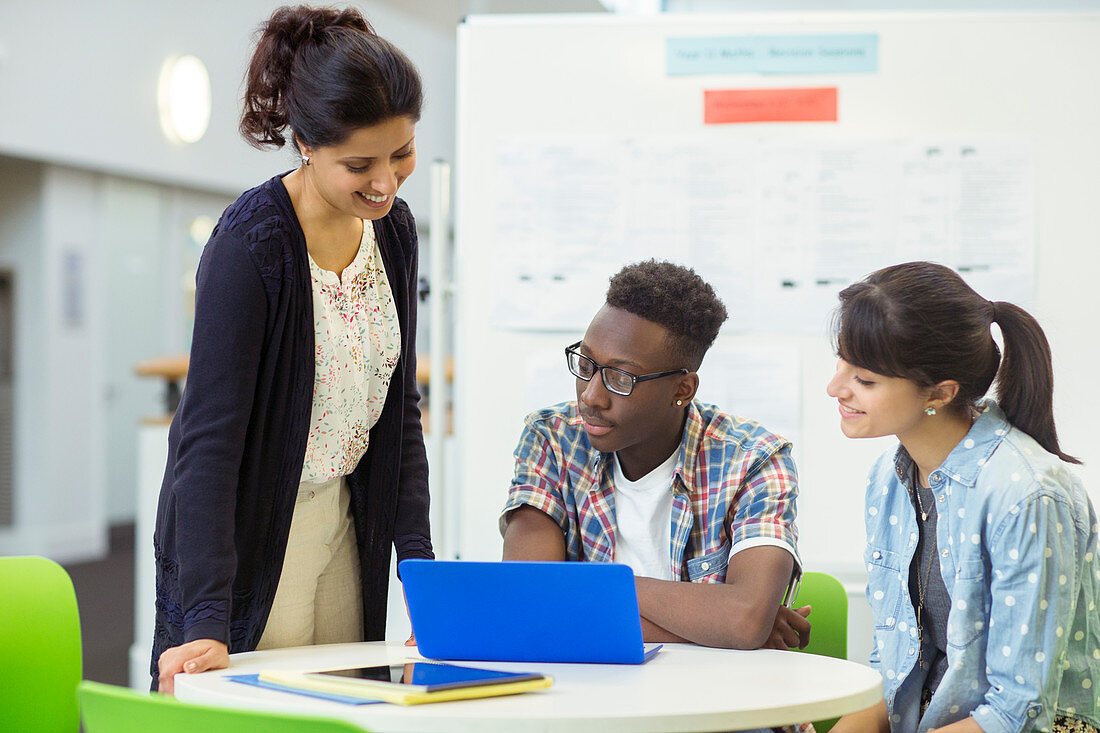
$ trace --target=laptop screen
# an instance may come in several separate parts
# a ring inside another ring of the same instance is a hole
[[[420,654],[432,659],[609,663],[640,663],[646,660],[633,574],[628,566],[610,563],[560,562],[483,562],[404,560],[400,568],[410,615]]]

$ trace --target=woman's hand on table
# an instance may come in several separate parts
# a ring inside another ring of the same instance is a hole
[[[229,667],[229,652],[225,643],[211,639],[199,639],[165,650],[158,659],[159,675],[159,693],[174,694],[174,676],[180,672],[195,673],[218,669],[223,669]]]
[[[409,639],[405,642],[404,646],[416,646],[417,644],[415,637],[415,630],[411,629]],[[410,620],[410,627],[411,625],[411,616],[408,611],[407,595],[406,597],[403,590],[403,598],[405,602],[406,609],[406,613]]]

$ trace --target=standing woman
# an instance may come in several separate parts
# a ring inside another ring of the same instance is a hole
[[[421,109],[421,84],[415,67],[397,48],[376,35],[357,10],[280,7],[263,26],[247,75],[240,132],[255,147],[292,145],[302,159],[299,167],[246,192],[225,211],[204,250],[197,277],[194,335],[186,389],[172,424],[154,540],[157,569],[156,621],[151,673],[162,691],[172,692],[174,674],[228,666],[228,653],[255,649],[384,639],[391,546],[399,559],[433,557],[429,533],[427,471],[415,377],[417,237],[409,207],[394,195],[415,167],[414,131]]]
[[[884,700],[874,708],[843,718],[833,730],[839,733],[854,731],[1096,731],[1100,721],[1100,572],[1097,561],[1097,519],[1089,499],[1066,464],[1080,462],[1059,449],[1052,411],[1053,376],[1050,349],[1038,322],[1017,305],[984,300],[950,269],[922,261],[883,268],[841,292],[837,334],[838,368],[826,391],[839,402],[842,432],[852,438],[896,435],[901,445],[878,460],[870,474],[866,497],[868,596],[876,631],[870,662],[883,674]],[[1005,348],[1003,361],[989,330],[992,322],[1000,327]],[[997,401],[982,398],[997,377]]]

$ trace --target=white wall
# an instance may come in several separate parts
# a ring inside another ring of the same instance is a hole
[[[104,455],[102,431],[93,429],[102,423],[102,403],[96,386],[100,379],[100,365],[95,356],[100,325],[94,288],[97,196],[95,174],[5,159],[0,165],[4,205],[0,222],[0,252],[16,273],[15,384],[14,526],[0,533],[0,552],[38,553],[65,560],[101,552],[105,547]]]
[[[32,162],[0,158],[0,267],[14,273],[14,358],[13,409],[16,417],[13,426],[13,528],[0,529],[0,555],[8,548],[17,548],[16,528],[21,527],[25,508],[19,491],[35,473],[34,467],[44,460],[44,447],[35,437],[43,433],[44,413],[36,408],[33,393],[22,388],[27,377],[36,373],[38,366],[44,362],[45,342],[35,335],[41,332],[43,319],[40,309],[33,307],[36,284],[41,282],[42,265],[34,254],[42,235],[41,189],[43,176],[42,166]]]
[[[190,314],[184,280],[199,252],[189,241],[188,227],[195,215],[217,216],[230,198],[59,166],[43,165],[0,156],[0,266],[16,274],[14,476],[14,528],[0,531],[0,552],[34,552],[61,559],[93,557],[105,551],[106,524],[134,520],[137,425],[142,418],[164,413],[162,381],[138,377],[132,371],[136,362],[184,350],[189,333]]]
[[[271,170],[273,162],[239,142],[235,135],[235,101],[249,30],[255,22],[255,4],[201,2],[148,4],[132,0],[85,3],[74,0],[61,0],[55,3],[4,3],[0,8],[0,41],[6,50],[0,65],[0,98],[20,101],[21,114],[0,116],[0,150],[13,154],[158,180],[188,183],[220,190],[239,189]],[[171,54],[195,54],[204,60],[210,72],[213,97],[210,131],[199,143],[186,147],[172,145],[162,135],[157,117],[156,85],[161,63]]]
[[[241,84],[254,30],[281,3],[268,0],[194,0],[184,3],[149,3],[138,0],[110,0],[94,3],[60,0],[50,3],[0,2],[0,98],[8,111],[18,106],[19,114],[0,114],[0,153],[104,171],[142,179],[235,194],[293,166],[289,152],[256,152],[237,133]],[[403,11],[400,3],[358,3],[379,33],[395,42],[418,64],[424,77],[427,103],[417,137],[420,159],[453,158],[454,85],[453,80],[454,26],[423,21]],[[162,136],[157,115],[156,84],[162,62],[171,55],[195,54],[207,65],[212,85],[212,109],[209,130],[199,142],[187,146],[173,145]],[[427,208],[426,175],[410,179],[406,192],[414,211]],[[442,16],[452,17],[450,2]]]
[[[39,255],[44,258],[44,278],[39,287],[38,307],[44,312],[43,337],[46,343],[45,358],[26,387],[34,391],[35,401],[45,413],[45,457],[40,471],[23,486],[25,497],[34,496],[41,524],[53,524],[52,557],[63,553],[61,548],[83,541],[94,547],[104,542],[105,498],[103,432],[85,428],[102,424],[102,363],[97,357],[103,331],[99,301],[101,294],[93,285],[100,277],[101,260],[98,255],[100,194],[96,173],[50,166],[45,171],[43,186],[43,233]]]

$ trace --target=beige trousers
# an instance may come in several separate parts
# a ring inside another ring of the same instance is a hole
[[[362,641],[362,611],[360,567],[354,529],[349,512],[350,494],[346,479],[342,477],[322,483],[300,483],[282,571],[271,611],[257,650],[320,644]]]

